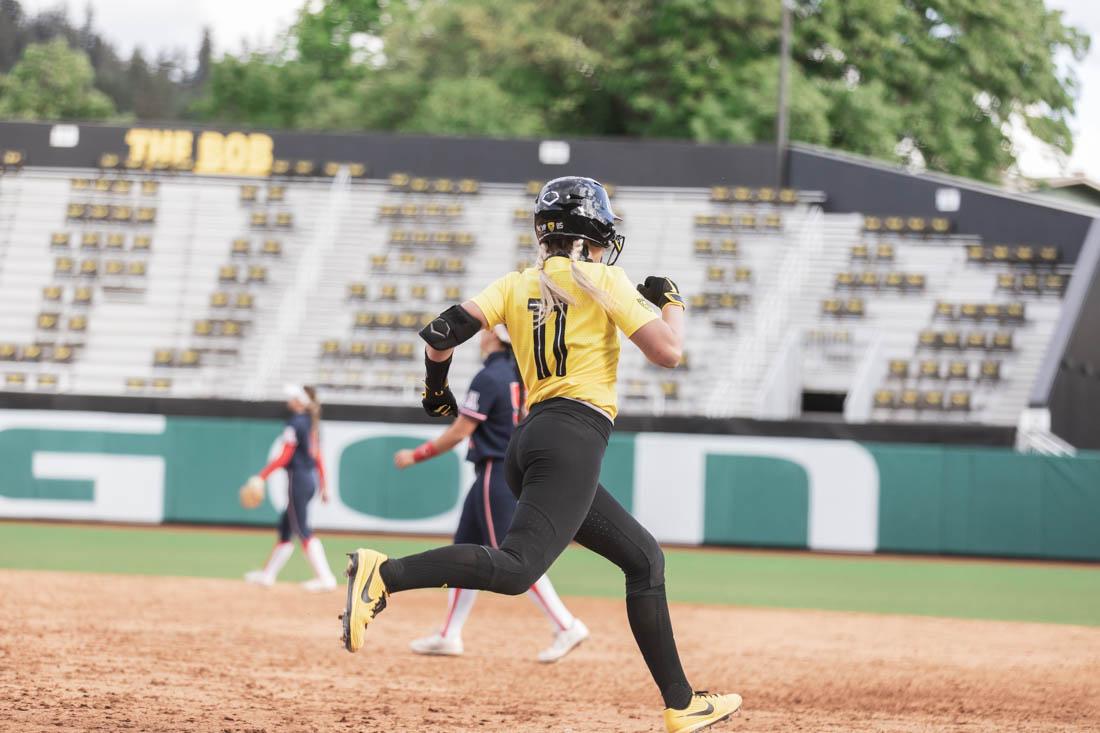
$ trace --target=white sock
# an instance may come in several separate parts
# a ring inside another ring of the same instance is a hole
[[[461,638],[462,629],[469,616],[477,596],[477,590],[451,588],[448,594],[448,609],[446,619],[440,631],[441,636],[448,639],[454,639]]]
[[[304,543],[304,547],[305,553],[314,571],[316,578],[327,583],[330,582],[335,583],[335,579],[331,570],[320,539],[314,536]]]
[[[280,542],[276,544],[271,553],[263,570],[264,573],[273,580],[283,568],[291,556],[294,548],[293,543],[289,542]]]
[[[573,623],[574,617],[567,609],[555,590],[549,578],[544,574],[527,592],[528,597],[541,609],[547,617],[555,633],[569,628]]]

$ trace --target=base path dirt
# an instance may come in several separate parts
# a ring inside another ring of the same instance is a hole
[[[661,703],[631,637],[621,601],[569,598],[568,605],[589,625],[593,638],[557,665],[539,665],[533,658],[550,639],[546,621],[526,599],[480,595],[465,633],[466,655],[460,658],[424,658],[408,652],[407,642],[436,628],[446,597],[440,590],[398,594],[368,632],[368,643],[358,655],[347,654],[338,640],[343,591],[313,597],[290,583],[265,590],[236,581],[11,571],[0,571],[0,731],[279,731],[507,731],[660,731]],[[1100,731],[1100,628],[817,612],[674,605],[673,619],[689,679],[700,688],[743,693],[745,711],[714,730],[751,732]]]

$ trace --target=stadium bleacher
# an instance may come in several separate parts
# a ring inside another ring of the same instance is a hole
[[[317,382],[330,402],[415,404],[421,370],[416,330],[427,318],[512,268],[534,263],[529,201],[542,183],[506,184],[396,172],[383,179],[366,178],[362,165],[341,179],[340,164],[275,160],[272,179],[215,179],[128,169],[117,161],[107,170],[16,169],[0,181],[5,266],[0,275],[3,383],[6,390],[115,394],[276,397],[283,381]],[[758,415],[761,386],[772,383],[790,333],[798,334],[802,389],[847,393],[858,378],[869,380],[868,407],[873,420],[968,420],[1013,425],[1056,319],[1071,271],[1056,248],[1040,243],[988,244],[958,231],[949,217],[824,214],[821,192],[737,186],[665,190],[625,186],[612,188],[628,243],[622,263],[635,278],[650,271],[669,271],[689,297],[688,369],[668,372],[651,367],[632,349],[623,350],[624,413]],[[458,355],[452,381],[461,388],[478,366],[472,349]]]

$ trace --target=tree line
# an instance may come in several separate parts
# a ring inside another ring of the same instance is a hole
[[[96,29],[90,5],[79,25],[71,21],[62,7],[29,15],[17,0],[0,0],[0,117],[20,119],[67,119],[95,121],[137,119],[194,119],[191,109],[201,94],[213,58],[209,31],[203,34],[198,54],[191,59],[178,49],[165,49],[148,58],[140,47],[124,58],[114,44]]]
[[[12,83],[26,90],[39,73],[19,66],[46,62],[31,51],[44,39],[62,41],[89,65],[88,90],[108,97],[114,109],[47,110],[52,115],[86,117],[90,114],[192,119],[276,128],[371,130],[490,136],[595,135],[653,137],[748,143],[773,140],[777,96],[780,0],[622,0],[612,3],[569,0],[328,0],[304,5],[291,26],[270,47],[212,58],[208,37],[193,65],[169,56],[123,60],[89,26],[71,28],[55,15],[15,23],[16,45],[0,29],[0,71],[11,70],[0,84],[0,116],[21,113],[10,100]],[[1064,56],[1081,60],[1090,40],[1037,0],[792,0],[795,17],[791,71],[791,139],[986,180],[997,180],[1016,163],[1009,125],[1022,125],[1041,140],[1068,154],[1073,144],[1069,126],[1079,82],[1058,63]],[[0,15],[19,5],[15,0],[0,0]]]

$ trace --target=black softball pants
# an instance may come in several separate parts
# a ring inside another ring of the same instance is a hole
[[[470,544],[457,544],[398,559],[389,559],[380,569],[389,592],[441,586],[483,590],[512,595],[522,594],[544,573],[573,539],[617,565],[625,574],[627,615],[634,637],[667,706],[683,709],[690,701],[692,691],[684,675],[675,644],[665,592],[663,554],[654,537],[597,481],[612,425],[609,420],[586,405],[558,397],[536,405],[512,436],[505,461],[506,480],[519,500],[512,524],[499,549]]]

